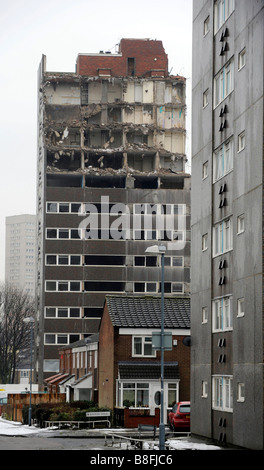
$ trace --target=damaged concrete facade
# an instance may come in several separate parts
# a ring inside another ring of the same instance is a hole
[[[165,289],[168,295],[189,295],[190,267],[190,175],[185,173],[185,113],[185,77],[168,75],[168,60],[161,41],[121,39],[118,53],[78,54],[75,73],[46,72],[46,56],[42,57],[39,69],[38,208],[38,309],[36,360],[36,375],[39,383],[59,369],[58,347],[86,337],[98,331],[106,293],[142,293],[160,294],[160,278],[159,259],[154,256],[146,257],[145,248],[162,240],[165,244],[168,240],[156,230],[142,230],[136,237],[131,222],[129,236],[103,236],[102,214],[114,223],[120,203],[132,215],[137,207],[151,207],[155,206],[159,210],[171,210],[177,218],[183,209],[186,219],[184,248],[166,256]],[[96,236],[82,237],[79,226],[91,212],[96,212]]]

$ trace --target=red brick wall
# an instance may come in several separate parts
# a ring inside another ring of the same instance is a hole
[[[81,75],[94,76],[98,76],[98,69],[111,69],[111,75],[117,77],[123,77],[128,75],[127,62],[128,58],[135,58],[135,72],[134,76],[142,76],[153,70],[163,70],[165,76],[168,76],[168,59],[161,41],[153,40],[129,39],[122,39],[120,43],[120,52],[123,56],[115,55],[78,55],[77,62],[77,74]]]
[[[190,400],[190,348],[186,346],[182,343],[184,336],[173,336],[171,340],[177,340],[177,346],[173,346],[171,351],[165,351],[164,356],[164,362],[178,362],[180,382],[179,390],[180,390],[179,398],[181,401]],[[130,360],[138,362],[155,361],[160,361],[160,352],[158,351],[155,359],[147,358],[138,358],[132,357],[132,336],[124,335],[116,336],[115,341],[115,377],[117,377],[117,362]],[[137,330],[135,330],[130,334],[135,334]]]

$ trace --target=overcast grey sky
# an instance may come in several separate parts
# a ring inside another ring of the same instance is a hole
[[[161,40],[169,59],[169,69],[172,74],[181,74],[187,78],[187,155],[190,160],[191,66],[192,38],[192,0],[134,0],[130,2],[102,0],[98,2],[89,0],[9,0],[5,2],[1,0],[0,29],[0,79],[1,101],[0,126],[1,149],[0,158],[0,280],[4,280],[5,230],[5,216],[28,213],[34,214],[36,210],[37,118],[37,70],[43,53],[47,56],[47,71],[74,72],[78,53],[96,53],[102,50],[114,51],[121,38],[147,38]]]

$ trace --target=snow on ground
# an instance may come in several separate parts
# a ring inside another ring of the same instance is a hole
[[[52,432],[58,428],[38,428],[34,426],[23,425],[23,424],[16,422],[5,420],[0,417],[0,435],[21,436],[27,436],[46,433],[52,434]],[[202,442],[195,442],[190,439],[180,438],[177,439],[169,439],[170,449],[171,450],[221,450],[221,448],[216,446],[207,444]],[[157,441],[150,443],[146,442],[144,445],[144,449],[146,450],[150,448],[156,448]],[[120,432],[120,428],[118,431]]]
[[[0,417],[0,435],[25,436],[33,434],[37,434],[41,432],[46,431],[45,429],[41,429],[34,426],[23,425],[22,423],[5,420]],[[49,431],[49,429],[46,430]]]

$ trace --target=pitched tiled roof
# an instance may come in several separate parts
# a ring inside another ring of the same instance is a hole
[[[160,379],[161,370],[161,366],[159,362],[128,362],[119,362],[118,367],[121,380],[130,379],[142,379],[146,380],[155,379]],[[164,378],[168,380],[175,380],[179,379],[179,375],[178,362],[164,362]]]
[[[149,296],[125,296],[106,295],[106,301],[108,310],[113,326],[131,328],[160,328],[161,326],[160,320],[161,316],[161,298]],[[171,297],[165,297],[164,302],[164,328],[177,328],[190,329],[190,298],[185,297],[181,298]]]

